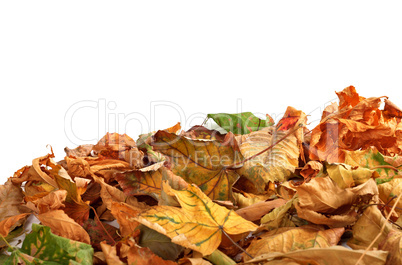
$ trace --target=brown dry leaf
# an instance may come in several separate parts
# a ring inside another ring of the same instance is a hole
[[[290,180],[285,182],[282,182],[277,188],[277,195],[286,200],[291,200],[294,196],[296,193],[296,191],[291,184]]]
[[[177,134],[179,133],[181,129],[181,125],[179,121],[178,123],[177,123],[173,126],[166,129],[164,131],[171,133]]]
[[[332,246],[327,248],[314,248],[298,250],[286,253],[280,253],[276,252],[262,255],[244,263],[244,264],[283,265],[293,264],[304,265],[326,265],[330,264],[343,265],[355,265],[364,252],[363,250],[351,250],[347,248],[339,246]],[[379,250],[374,251],[368,251],[359,265],[384,265],[386,261],[388,252]]]
[[[127,264],[120,260],[119,256],[117,254],[116,246],[111,246],[105,243],[102,242],[100,243],[104,257],[108,265],[124,265]]]
[[[237,210],[236,213],[240,216],[249,221],[256,221],[261,219],[261,217],[268,213],[273,209],[281,206],[285,204],[287,200],[279,199],[274,199],[276,200],[269,201],[259,202],[244,208]]]
[[[125,160],[131,167],[135,168],[139,168],[143,166],[143,152],[139,151],[134,140],[126,134],[108,133],[91,149],[97,154],[99,158],[104,159],[116,159]]]
[[[363,200],[367,202],[374,198],[378,194],[378,190],[374,180],[371,179],[361,185],[351,188],[342,189],[329,177],[316,177],[309,182],[295,187],[298,195],[298,201],[295,205],[299,217],[316,224],[324,224],[333,227],[342,227],[351,224],[357,220],[357,215],[352,205],[359,203]]]
[[[402,179],[400,178],[396,178],[388,182],[378,185],[379,195],[380,199],[390,207],[392,207],[395,203],[395,197],[402,193]],[[402,213],[402,200],[399,200],[399,201],[395,209],[395,210],[401,217]]]
[[[386,223],[385,227],[377,241],[374,243],[373,248],[378,248],[379,243],[383,242],[387,237],[388,233],[392,230],[392,225],[386,221],[386,220],[382,215],[379,209],[375,206],[370,206],[364,211],[362,215],[357,222],[353,226],[352,230],[353,236],[347,243],[351,248],[356,249],[366,249],[372,242],[375,238],[381,231],[382,226]]]
[[[386,265],[402,264],[402,232],[399,230],[394,229],[392,230],[391,230],[386,239],[382,241],[382,243],[378,246],[380,250],[388,251],[389,253]]]
[[[29,209],[23,206],[23,194],[22,189],[18,186],[12,183],[11,179],[8,179],[4,185],[0,185],[0,221],[16,216],[19,216],[26,213],[31,211]],[[19,226],[24,222],[26,218],[20,218],[14,223],[13,227]],[[12,220],[10,219],[9,223]]]
[[[135,142],[132,138],[125,134],[112,133],[108,133],[104,136],[103,136],[93,148],[93,151],[99,154],[103,151],[119,152],[126,151],[134,147],[136,147],[136,143]],[[119,159],[118,155],[117,157],[113,157],[116,159]]]
[[[259,202],[262,202],[267,200],[272,199],[273,194],[256,194],[243,192],[241,193],[234,192],[233,195],[234,198],[236,202],[236,204],[240,209],[243,208],[250,206]]]
[[[122,191],[106,183],[105,182],[103,178],[98,177],[95,175],[93,175],[93,180],[101,186],[101,189],[99,194],[101,198],[107,209],[112,210],[112,203],[115,202],[123,202],[136,207],[143,208],[145,207],[145,205],[138,202],[138,200],[134,197],[130,196],[126,196]]]
[[[312,131],[310,146],[310,158],[313,160],[325,160],[330,163],[337,162],[344,162],[344,150],[354,150],[365,149],[371,146],[375,146],[381,152],[386,155],[396,154],[401,151],[394,147],[397,142],[396,127],[397,129],[397,122],[395,118],[389,119],[384,119],[382,112],[379,108],[382,97],[372,98],[368,98],[360,97],[352,85],[337,93],[340,101],[339,110],[326,116]]]
[[[307,182],[311,180],[313,178],[321,171],[323,167],[322,163],[321,163],[317,161],[310,161],[301,169],[300,174],[305,180]]]
[[[0,222],[0,235],[6,238],[10,231],[14,229],[20,221],[20,220],[24,219],[25,220],[27,216],[31,214],[32,213],[23,213],[21,214],[9,217],[6,218],[1,221]]]
[[[162,181],[164,180],[168,181],[171,186],[177,189],[182,189],[187,187],[188,183],[178,176],[173,173],[164,166],[164,162],[159,162],[150,166],[136,170],[127,171],[115,174],[115,179],[116,179],[127,196],[142,195],[149,195],[156,199],[156,200],[160,200],[161,195],[162,191]]]
[[[79,181],[77,186],[77,183],[65,178],[58,176],[60,175],[55,175],[56,182],[59,188],[67,191],[67,195],[64,204],[65,206],[63,210],[68,216],[72,218],[81,225],[87,220],[89,216],[90,206],[82,200],[81,195],[85,192],[86,188],[85,182]]]
[[[67,156],[81,157],[85,157],[90,156],[91,153],[94,146],[95,145],[89,144],[83,144],[85,145],[80,145],[77,147],[73,149],[71,149],[67,147],[64,148],[64,150]]]
[[[280,232],[270,236],[264,236],[263,238],[253,241],[247,249],[247,252],[251,255],[255,257],[268,253],[277,252],[285,253],[303,249],[314,248],[326,248],[337,244],[345,230],[344,227],[325,230],[320,230],[316,228],[306,227],[300,227]],[[249,256],[244,255],[244,260],[247,261],[251,259]]]
[[[215,140],[222,142],[224,141],[225,135],[216,130],[211,130],[205,127],[196,125],[196,126],[191,127],[188,131],[180,133],[182,137],[183,136],[190,138],[194,140],[196,139]]]
[[[125,161],[113,159],[102,159],[98,157],[81,157],[83,158],[64,157],[67,164],[68,173],[73,179],[76,177],[87,178],[91,179],[94,174],[98,175],[103,177],[107,183],[116,171],[128,170],[132,169],[129,163]]]
[[[25,190],[28,194],[28,196],[34,196],[35,194],[44,193],[42,197],[46,195],[50,190],[57,188],[57,185],[53,177],[49,175],[49,170],[48,172],[47,167],[53,167],[57,165],[52,159],[54,156],[53,152],[46,155],[32,160],[32,166],[26,166],[17,171],[11,179],[11,181],[15,184],[21,185],[23,182],[27,182],[25,185]],[[33,190],[28,193],[28,189],[33,188]],[[43,188],[40,186],[44,186]]]
[[[289,178],[298,165],[298,161],[300,153],[303,139],[302,128],[287,137],[271,149],[260,155],[250,160],[245,162],[243,166],[237,171],[240,175],[244,176],[254,183],[259,192],[263,192],[267,183],[277,181],[281,182]],[[272,145],[287,134],[291,130],[297,126],[306,122],[306,116],[303,112],[298,111],[289,106],[284,117],[278,125],[264,128],[258,131],[243,135],[237,136],[236,139],[239,144],[242,155],[247,158],[252,156],[258,153]],[[291,113],[291,121],[288,120]]]
[[[67,190],[58,190],[52,192],[45,196],[39,199],[32,202],[28,202],[27,205],[32,205],[31,209],[35,211],[37,213],[44,213],[49,211],[56,210],[62,208],[64,208],[64,202],[66,198],[67,194]]]
[[[65,213],[61,210],[51,211],[47,212],[37,215],[37,218],[41,221],[43,225],[50,227],[52,232],[53,233],[60,236],[85,243],[90,244],[90,238],[87,232],[83,228],[82,226],[77,223]]]
[[[141,211],[141,209],[133,207],[121,202],[112,202],[111,205],[111,212],[116,219],[120,226],[121,237],[125,237],[132,236],[139,234],[139,230],[136,231],[137,228],[139,224],[137,221],[128,220],[138,215]]]
[[[232,200],[232,186],[240,176],[232,169],[228,168],[229,166],[242,161],[243,158],[238,149],[235,142],[230,140],[230,134],[226,134],[228,140],[223,143],[218,141],[194,140],[190,140],[185,137],[163,131],[158,131],[154,136],[153,146],[154,150],[161,152],[168,157],[171,163],[171,169],[173,173],[183,178],[186,182],[198,185],[204,193],[214,200],[221,200],[225,201]]]
[[[129,242],[130,246],[127,255],[128,264],[143,265],[156,265],[154,264],[163,265],[177,265],[177,263],[169,260],[164,260],[158,256],[153,253],[149,248],[143,248],[139,246],[138,247],[135,243]]]

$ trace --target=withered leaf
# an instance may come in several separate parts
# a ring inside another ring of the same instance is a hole
[[[65,213],[61,210],[51,211],[47,212],[37,215],[37,217],[42,223],[42,224],[51,228],[52,233],[67,238],[85,243],[90,244],[90,238],[88,234],[82,226],[77,223]]]
[[[139,195],[149,195],[158,200],[159,200],[161,195],[162,189],[162,181],[164,180],[168,181],[171,186],[179,188],[185,188],[188,184],[180,177],[174,174],[164,166],[164,162],[159,162],[150,166],[136,170],[127,171],[115,174],[115,177],[124,191],[128,196]]]
[[[248,253],[255,257],[259,256],[266,253],[278,252],[285,253],[297,250],[312,248],[325,248],[336,245],[339,241],[345,229],[343,227],[325,230],[321,230],[308,227],[297,227],[283,232],[268,236],[264,236],[263,238],[253,241],[247,249]],[[246,261],[251,259],[249,256],[243,256]]]
[[[283,265],[293,264],[304,265],[308,264],[321,265],[326,265],[330,260],[332,264],[351,265],[355,265],[364,252],[364,250],[351,250],[347,248],[339,246],[333,246],[326,248],[314,248],[298,250],[286,253],[279,253],[277,252],[264,254],[246,262],[244,264]],[[373,250],[366,253],[360,264],[381,265],[385,264],[388,252],[379,250]]]
[[[20,215],[30,212],[30,210],[23,206],[23,194],[22,189],[18,186],[12,183],[13,182],[9,179],[4,185],[0,185],[0,221],[7,220],[5,219],[12,218],[7,221],[8,226],[13,219],[13,224],[7,229],[13,228],[22,224],[25,220],[27,215]],[[21,218],[17,217],[17,221],[14,216],[20,216]]]
[[[138,215],[141,211],[142,210],[134,207],[133,207],[121,202],[112,202],[111,205],[111,213],[116,219],[120,226],[120,232],[122,237],[134,236],[139,234],[139,230],[136,230],[139,225],[139,223],[128,219]]]
[[[167,206],[157,206],[147,211],[140,214],[133,219],[171,238],[173,243],[198,251],[205,255],[211,254],[215,250],[216,250],[221,242],[223,234],[236,235],[255,230],[257,226],[236,214],[233,210],[229,210],[212,202],[200,189],[191,184],[186,190],[180,191],[174,190],[166,186],[165,191],[176,196],[179,201],[182,208]]]
[[[273,209],[281,206],[285,204],[286,202],[285,200],[281,199],[278,199],[270,201],[258,202],[254,204],[244,208],[237,210],[236,213],[245,219],[249,221],[256,221],[261,219],[261,217],[268,213]]]
[[[369,201],[378,195],[378,190],[374,180],[371,179],[360,185],[353,188],[342,189],[329,177],[316,177],[309,182],[295,187],[298,195],[298,201],[295,205],[299,217],[316,224],[324,224],[333,227],[341,227],[351,224],[357,220],[357,215],[354,208],[352,206],[362,200],[367,200]]]
[[[158,131],[154,136],[154,140],[153,145],[154,149],[168,156],[172,164],[172,169],[173,173],[182,177],[185,181],[198,185],[204,193],[214,200],[221,200],[226,201],[232,199],[232,186],[239,177],[235,171],[226,167],[242,161],[243,157],[232,141],[228,143],[222,143],[218,141],[191,140],[183,136],[178,136],[174,134],[163,131]]]
[[[277,126],[272,126],[244,135],[235,137],[239,144],[242,155],[247,158],[257,154],[272,145],[274,145],[272,148],[250,160],[246,161],[243,166],[237,171],[240,175],[244,176],[254,183],[259,192],[263,192],[265,187],[268,182],[273,182],[277,181],[281,182],[289,178],[295,170],[297,166],[301,148],[302,134],[302,128],[288,136],[283,140],[275,145],[274,144],[287,135],[296,125],[305,123],[306,118],[306,114],[289,107],[284,117],[288,117],[288,114],[296,112],[296,116],[292,117],[292,122],[286,118]]]

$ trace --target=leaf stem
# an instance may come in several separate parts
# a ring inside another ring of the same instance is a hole
[[[209,118],[207,117],[209,116],[207,116],[202,123],[201,126],[204,126]]]
[[[4,241],[9,248],[13,249],[15,248],[11,246],[2,234],[0,234],[1,239]]]
[[[389,165],[380,165],[376,166],[369,169],[372,170],[380,168],[387,168],[391,169],[395,171],[400,171],[399,169],[393,166]]]
[[[252,259],[255,258],[250,254],[238,244],[222,229],[221,230],[226,237],[238,248],[248,256]]]
[[[110,235],[100,220],[100,219],[95,209],[91,206],[89,206],[94,212],[95,215],[98,222],[101,226],[105,232],[106,233],[113,244],[116,245],[116,243],[112,236]]]
[[[276,145],[285,139],[289,136],[294,133],[299,129],[305,125],[302,124],[300,124],[294,128],[281,138],[273,144],[261,151],[239,162],[233,164],[225,168],[231,169],[244,165],[244,163],[266,152],[271,149]]]
[[[374,239],[370,244],[365,250],[364,253],[363,253],[355,264],[356,265],[358,265],[361,260],[362,262],[362,260],[366,254],[372,247],[374,244],[379,238],[383,232],[385,228],[385,227],[389,220],[398,203],[402,196],[402,193],[400,193],[390,212],[389,212],[385,222],[384,223],[381,228],[380,231]]]

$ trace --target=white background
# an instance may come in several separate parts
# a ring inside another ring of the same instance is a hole
[[[330,5],[320,1],[83,1],[0,1],[0,140],[0,179],[2,183],[19,168],[30,163],[33,158],[47,154],[46,144],[52,145],[58,161],[64,157],[64,146],[74,147],[81,143],[94,143],[108,130],[127,134],[136,139],[138,134],[171,126],[180,120],[187,130],[191,125],[200,124],[207,113],[251,111],[261,116],[267,113],[278,119],[289,105],[311,114],[310,120],[316,123],[325,104],[336,99],[335,92],[353,84],[362,97],[388,95],[396,105],[402,106],[402,24],[401,7],[397,1],[334,1]]]

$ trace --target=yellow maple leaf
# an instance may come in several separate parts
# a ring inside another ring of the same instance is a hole
[[[162,187],[169,195],[176,196],[182,208],[167,206],[156,206],[149,210],[140,214],[133,219],[171,238],[173,243],[198,251],[204,255],[208,255],[217,249],[221,242],[222,238],[222,234],[235,235],[256,230],[257,226],[255,224],[244,219],[234,212],[216,204],[195,185],[189,185],[186,190],[174,190],[169,185],[164,182]]]

